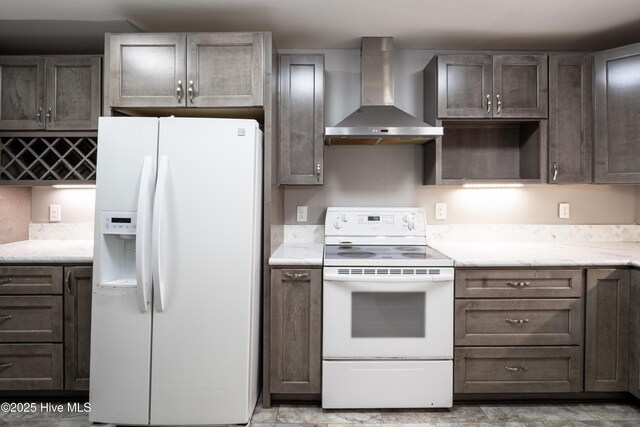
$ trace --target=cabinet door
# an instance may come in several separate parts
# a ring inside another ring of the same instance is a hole
[[[92,267],[87,265],[82,267],[69,267],[65,268],[64,318],[65,324],[64,360],[65,382],[64,388],[68,390],[89,390],[90,346],[91,316],[92,288]]]
[[[640,43],[630,46],[600,53],[595,56],[595,120],[594,124],[595,140],[595,183],[640,183],[640,101],[640,77]]]
[[[46,57],[47,86],[46,109],[46,128],[53,130],[76,130],[97,129],[100,112],[101,75],[100,64],[100,58],[96,56],[71,56],[67,57]]]
[[[262,106],[264,97],[263,91],[264,73],[264,48],[263,35],[259,33],[214,33],[187,35],[187,106],[202,107],[241,107]]]
[[[493,117],[500,118],[546,118],[548,114],[548,80],[547,55],[498,55],[493,57],[493,91],[495,102]]]
[[[109,74],[109,95],[108,105],[112,107],[176,107],[186,105],[186,36],[179,34],[122,34],[109,36],[109,53],[106,68]]]
[[[279,116],[280,124],[280,184],[292,184],[319,185],[323,184],[323,176],[322,172],[324,143],[323,139],[324,129],[323,101],[324,85],[324,55],[280,55],[280,112]]]
[[[588,55],[550,55],[549,60],[549,94],[549,183],[563,183],[567,182],[586,183],[591,182],[592,108],[592,57]]]
[[[271,320],[270,393],[321,393],[321,269],[273,269],[271,273]]]
[[[438,57],[438,118],[485,118],[492,117],[492,111],[495,106],[492,100],[493,96],[492,87],[492,57],[488,55],[443,55]]]
[[[43,129],[45,116],[44,109],[45,85],[45,62],[44,57],[24,57],[0,56],[0,129],[20,130],[37,129]]]
[[[626,391],[628,386],[629,326],[629,319],[630,271],[626,269],[588,269],[587,275],[586,321],[585,346],[585,391]]]
[[[640,270],[631,270],[631,277],[630,304],[630,336],[629,369],[629,391],[640,399]]]

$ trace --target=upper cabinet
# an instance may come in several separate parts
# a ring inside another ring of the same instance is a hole
[[[640,43],[625,47],[602,52],[595,55],[595,123],[594,127],[595,139],[595,183],[640,183],[640,93]]]
[[[260,33],[203,33],[199,34],[111,34],[106,37],[108,80],[108,105],[113,108],[142,107],[256,107],[264,105],[264,35]]]
[[[0,130],[88,130],[97,129],[100,107],[101,81],[100,56],[55,56],[47,57],[25,56],[1,56],[0,61]]]
[[[324,73],[324,55],[280,55],[279,116],[280,153],[279,160],[279,166],[280,184],[303,185],[319,185],[323,184],[324,117],[323,113]]]
[[[548,114],[547,99],[548,84],[547,75],[547,55],[439,55],[426,67],[436,69],[437,62],[437,117],[441,119],[464,118],[546,118]],[[424,73],[431,76],[435,73]]]
[[[548,138],[549,154],[549,183],[591,183],[592,172],[592,56],[580,54],[555,54],[549,56],[549,134]]]

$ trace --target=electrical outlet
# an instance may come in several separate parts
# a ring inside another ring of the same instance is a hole
[[[307,222],[307,206],[297,206],[296,221],[299,222]]]
[[[49,221],[52,222],[60,222],[61,220],[61,206],[59,205],[49,205]]]
[[[558,211],[559,218],[564,219],[569,219],[570,217],[570,207],[569,203],[559,203],[559,213]]]
[[[436,203],[435,206],[435,219],[438,220],[443,220],[447,219],[447,208],[446,203]]]

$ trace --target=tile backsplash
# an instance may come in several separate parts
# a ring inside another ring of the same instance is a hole
[[[94,223],[31,223],[29,226],[29,240],[92,240],[94,237]]]

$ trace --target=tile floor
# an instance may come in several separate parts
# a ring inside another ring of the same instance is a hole
[[[412,427],[417,425],[439,427],[487,427],[492,426],[515,427],[552,427],[575,426],[640,427],[640,408],[634,404],[620,403],[529,404],[457,404],[450,410],[324,410],[314,405],[276,405],[269,409],[263,409],[260,404],[254,412],[250,425],[257,427],[347,427],[356,423],[360,427],[386,427],[397,426]],[[38,409],[36,413],[14,413],[0,411],[0,426],[23,427],[87,427],[92,426],[87,414],[68,411],[64,402],[65,410],[61,412],[41,411],[37,401]]]

